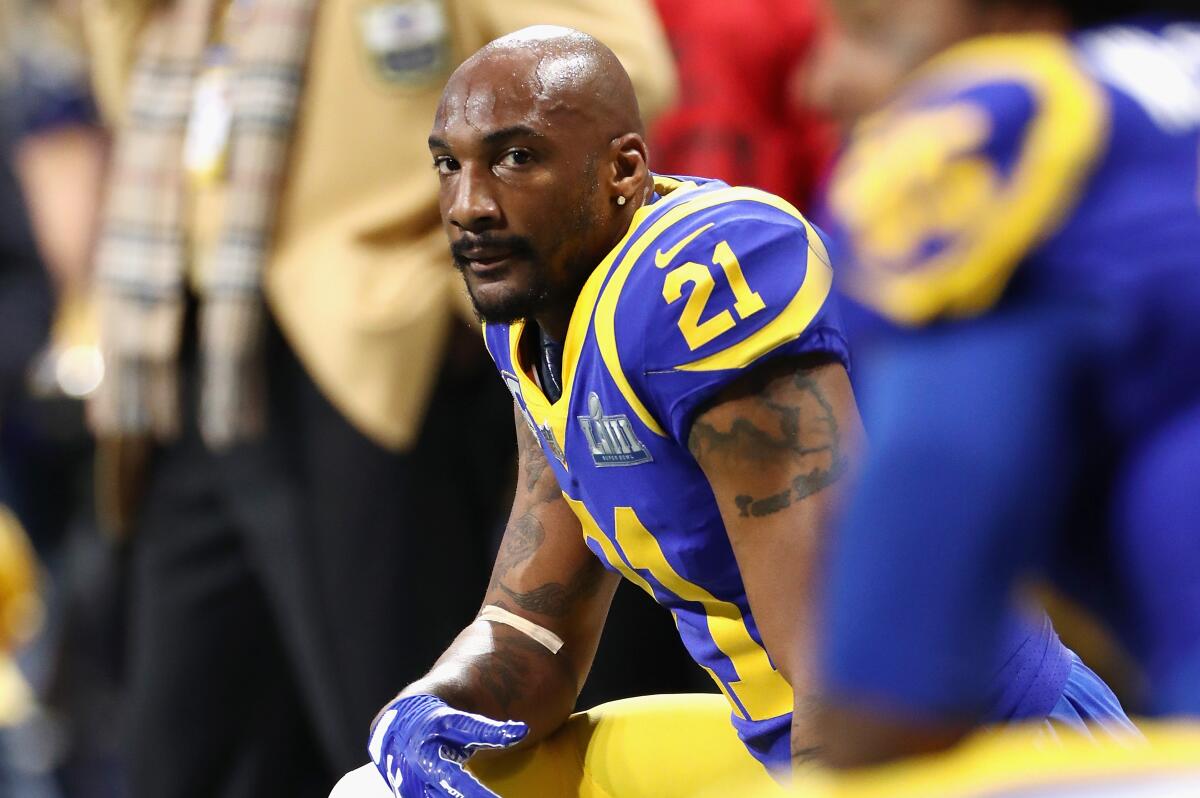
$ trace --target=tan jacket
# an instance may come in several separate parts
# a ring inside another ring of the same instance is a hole
[[[674,94],[675,78],[669,50],[649,0],[323,0],[317,19],[305,88],[290,156],[291,164],[279,211],[275,248],[265,272],[265,294],[273,314],[315,382],[352,423],[379,444],[400,450],[412,444],[419,430],[461,289],[438,218],[436,179],[425,143],[442,86],[454,67],[489,40],[531,24],[561,24],[587,31],[611,46],[631,74],[647,117],[662,109]],[[87,17],[97,95],[109,118],[119,124],[124,79],[129,70],[139,19],[136,1],[90,0]]]

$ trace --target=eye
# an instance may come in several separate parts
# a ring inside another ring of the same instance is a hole
[[[523,149],[515,148],[507,151],[502,155],[498,162],[499,165],[509,167],[518,167],[530,163],[533,159],[533,155],[530,151]]]
[[[441,155],[435,157],[433,161],[433,168],[441,175],[446,175],[459,170],[459,163],[449,156]]]

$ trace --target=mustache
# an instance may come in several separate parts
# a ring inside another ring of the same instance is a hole
[[[513,256],[533,257],[536,253],[533,243],[527,238],[519,235],[499,235],[486,233],[478,235],[465,235],[451,243],[451,253],[455,262],[461,269],[470,261],[469,254],[481,251],[489,253],[501,252]]]

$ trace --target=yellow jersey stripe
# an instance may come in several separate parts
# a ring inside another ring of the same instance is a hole
[[[717,648],[727,657],[737,673],[737,681],[730,682],[728,693],[720,679],[716,680],[729,699],[736,713],[745,719],[760,720],[781,716],[793,711],[794,693],[786,680],[773,666],[764,648],[753,639],[740,609],[734,603],[719,599],[702,587],[686,580],[670,565],[657,541],[641,522],[632,508],[617,507],[615,524],[617,542],[632,568],[648,570],[664,588],[684,601],[700,604],[703,608],[710,636]]]

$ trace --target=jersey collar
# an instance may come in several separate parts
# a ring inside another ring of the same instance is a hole
[[[525,404],[538,428],[552,432],[559,447],[565,449],[568,410],[575,380],[576,371],[598,299],[614,264],[650,214],[656,209],[657,200],[671,192],[696,184],[662,176],[654,175],[655,198],[637,210],[625,235],[592,272],[578,296],[569,321],[564,346],[562,370],[563,390],[557,402],[550,403],[537,382],[529,365],[523,362],[520,344],[526,327],[525,320],[514,321],[509,327],[509,355],[520,384]]]

